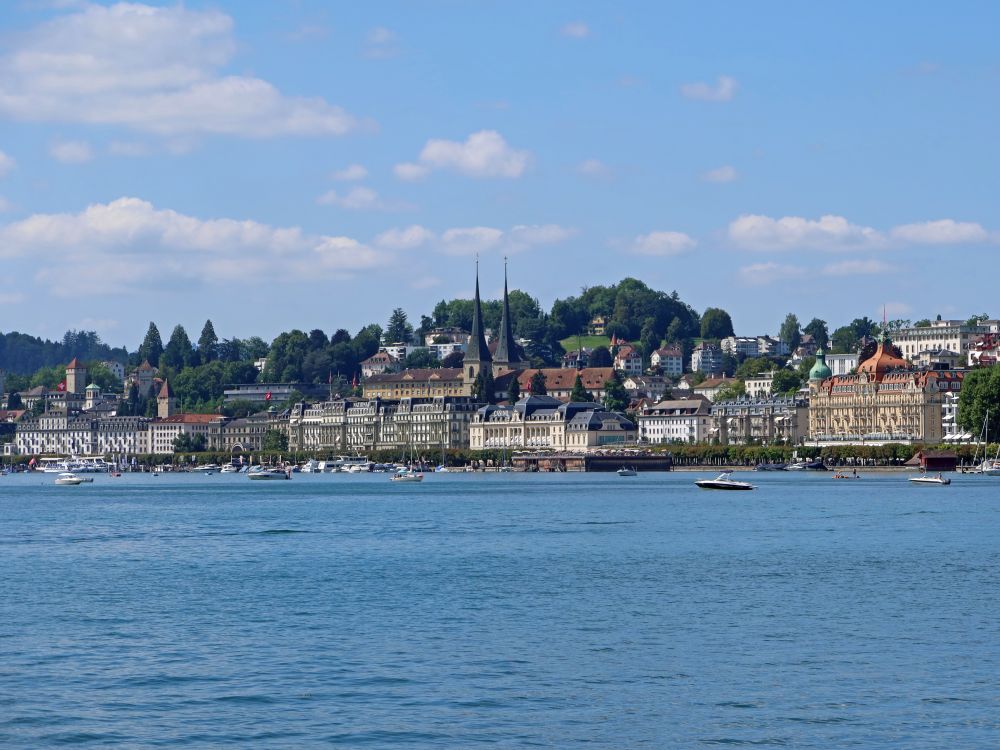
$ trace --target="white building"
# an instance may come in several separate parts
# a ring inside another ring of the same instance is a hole
[[[762,373],[755,376],[747,377],[744,381],[746,395],[751,398],[769,397],[773,391],[773,379],[776,372],[772,371],[767,373]]]
[[[771,356],[780,357],[787,356],[790,352],[788,344],[782,340],[767,336],[757,336],[759,356]]]
[[[831,371],[832,376],[839,376],[848,375],[858,367],[859,357],[857,353],[851,354],[825,354],[826,362]]]
[[[985,334],[1000,333],[1000,320],[987,320],[975,325],[968,325],[967,321],[955,320],[935,320],[925,327],[912,327],[900,329],[892,334],[892,341],[900,350],[904,359],[913,360],[921,351],[945,349],[957,353],[965,360],[973,343]]]
[[[620,446],[636,442],[638,434],[636,425],[625,417],[595,403],[564,403],[550,396],[527,396],[512,406],[485,406],[479,409],[470,426],[470,446],[473,450],[496,449],[549,449],[561,451],[582,452],[597,448]]]
[[[627,375],[637,375],[642,373],[642,358],[638,351],[630,345],[625,344],[618,347],[617,351],[614,357],[613,364],[614,369]]]
[[[759,356],[759,345],[757,337],[743,337],[731,336],[721,339],[720,346],[722,351],[733,356],[742,356],[746,358],[755,358]]]
[[[682,399],[662,401],[641,411],[637,416],[640,441],[652,444],[675,443],[696,443],[708,441],[712,423],[709,409],[710,403],[703,399]]]
[[[655,368],[660,368],[664,374],[673,377],[679,377],[683,372],[683,355],[682,350],[677,346],[658,349],[651,354],[651,365]]]
[[[713,344],[703,342],[696,345],[692,354],[691,363],[691,368],[693,372],[702,372],[708,374],[721,372],[723,364],[723,352],[719,347]]]

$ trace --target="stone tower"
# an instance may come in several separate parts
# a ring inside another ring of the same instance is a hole
[[[506,259],[505,262],[505,279],[501,322],[497,348],[493,360],[493,369],[494,375],[505,369],[518,369],[524,366],[521,358],[520,351],[514,339],[512,328],[512,322],[509,304]]]
[[[157,397],[157,416],[161,419],[165,419],[171,416],[176,412],[177,406],[177,400],[172,391],[167,380],[164,380],[163,385]]]
[[[463,375],[466,385],[470,388],[484,366],[491,367],[492,359],[485,339],[480,296],[477,260],[476,269],[475,294],[471,335],[463,363],[464,370]]]
[[[72,394],[83,394],[85,390],[87,371],[83,364],[75,357],[69,364],[66,369],[66,392]]]

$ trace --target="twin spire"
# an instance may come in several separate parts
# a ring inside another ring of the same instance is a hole
[[[495,356],[491,355],[485,339],[485,333],[482,314],[478,270],[478,257],[476,267],[475,293],[471,334],[465,358],[466,363],[476,362],[482,364],[494,362],[506,366],[519,363],[520,358],[512,330],[512,321],[509,304],[506,258],[505,265],[504,292],[499,336]]]

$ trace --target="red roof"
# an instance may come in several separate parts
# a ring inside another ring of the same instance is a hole
[[[879,343],[878,347],[874,355],[859,365],[858,370],[859,373],[865,373],[873,377],[877,380],[884,376],[889,370],[905,369],[910,367],[908,362],[894,355],[888,347],[888,342],[884,341]]]
[[[67,365],[67,369],[83,369],[83,365],[80,363],[76,357],[74,357],[71,362]]]
[[[578,370],[569,368],[528,369],[520,372],[517,378],[523,394],[529,391],[532,376],[537,372],[542,372],[546,380],[546,387],[547,391],[560,390],[572,390],[577,374],[579,374],[584,388],[589,390],[594,389],[603,390],[605,382],[612,379],[614,370],[610,367],[597,367]]]
[[[204,414],[183,413],[173,415],[169,417],[157,420],[158,423],[185,424],[207,424],[226,419],[222,416],[217,414]]]
[[[173,398],[174,396],[171,388],[170,388],[168,380],[163,380],[163,385],[158,395],[158,398]]]

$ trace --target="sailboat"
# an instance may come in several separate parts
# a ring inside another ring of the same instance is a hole
[[[988,420],[989,416],[988,410],[984,418],[982,431],[980,436],[984,451],[984,456],[982,462],[977,464],[979,445],[976,446],[976,452],[973,459],[973,468],[971,473],[978,473],[993,476],[1000,476],[1000,444],[998,444],[998,449],[994,459],[989,459],[986,455],[985,451],[988,444]]]
[[[409,461],[407,466],[398,470],[390,477],[391,481],[398,482],[419,482],[423,481],[424,475],[420,472],[416,472],[412,469],[413,459],[412,430],[411,430],[409,449]]]

